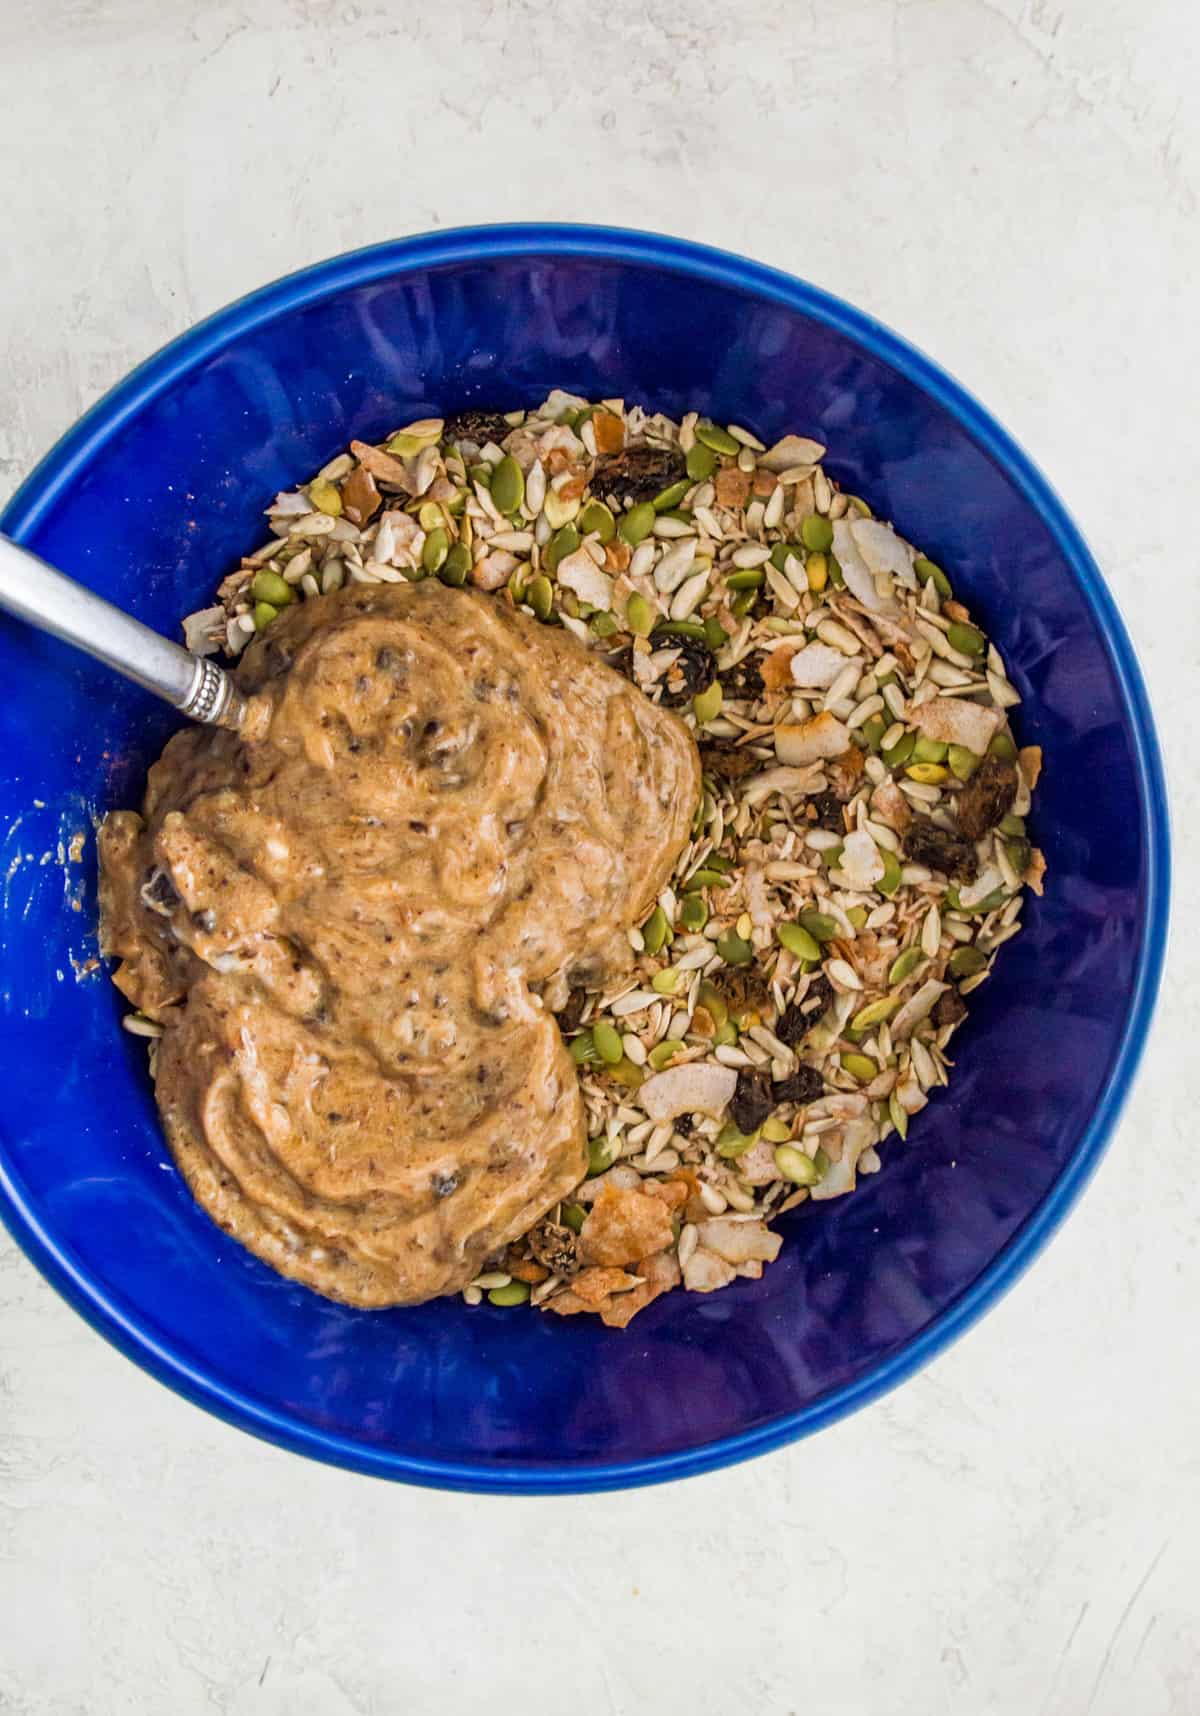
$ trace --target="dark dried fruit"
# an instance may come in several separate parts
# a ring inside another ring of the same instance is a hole
[[[821,1074],[812,1066],[802,1063],[789,1075],[774,1086],[776,1102],[791,1102],[802,1106],[819,1099],[824,1093],[824,1081]]]
[[[453,415],[445,421],[443,438],[448,444],[465,440],[482,447],[488,441],[500,444],[511,428],[501,413],[475,409],[468,409]]]
[[[973,843],[959,834],[947,831],[926,817],[915,817],[904,837],[905,854],[910,861],[951,876],[972,880],[976,876],[977,864]]]
[[[701,746],[700,750],[702,770],[716,783],[723,786],[735,783],[763,767],[762,759],[756,756],[748,749],[727,741],[714,741]]]
[[[676,1117],[673,1123],[675,1132],[684,1137],[690,1137],[694,1130],[695,1121],[690,1114],[683,1114]]]
[[[765,695],[765,686],[758,662],[754,657],[746,657],[719,675],[724,695],[726,699],[757,702]]]
[[[700,639],[684,638],[670,638],[670,647],[679,649],[678,658],[667,670],[662,679],[662,702],[669,706],[682,705],[709,686],[716,677],[716,665],[712,652]]]
[[[978,840],[999,823],[1010,810],[1018,789],[1018,771],[1012,762],[995,756],[987,756],[967,781],[956,799],[957,820],[962,834],[972,841]]]
[[[432,1177],[432,1189],[436,1197],[443,1198],[450,1196],[456,1191],[460,1182],[457,1173],[449,1173],[435,1172]]]
[[[755,962],[739,967],[726,969],[715,978],[714,983],[731,1016],[736,1020],[751,1011],[767,1015],[773,1007],[769,983]]]
[[[635,446],[616,453],[603,455],[596,462],[590,484],[593,493],[611,501],[637,503],[653,500],[659,493],[686,476],[684,457],[676,448],[654,448],[646,446]]]
[[[576,1234],[566,1225],[554,1223],[547,1218],[536,1225],[527,1236],[529,1249],[535,1259],[555,1274],[565,1278],[576,1274],[580,1266],[576,1245]]]
[[[948,1025],[956,1024],[966,1017],[968,1010],[966,1004],[956,989],[951,988],[943,992],[939,997],[935,1005],[932,1016],[935,1027],[940,1029]]]
[[[556,1021],[562,1034],[566,1035],[577,1030],[581,1022],[583,1012],[587,1002],[587,991],[581,987],[571,989],[566,1005],[556,1016]]]
[[[845,833],[845,822],[841,801],[835,793],[828,791],[822,791],[811,795],[804,802],[804,814],[807,821],[815,827],[842,835]]]
[[[835,992],[825,973],[817,973],[812,978],[802,1000],[787,1007],[774,1028],[774,1035],[789,1047],[794,1047],[800,1043],[833,1003]]]
[[[730,1117],[741,1133],[747,1135],[754,1133],[770,1115],[775,1103],[775,1089],[767,1071],[746,1069],[739,1073],[737,1085],[729,1106]]]
[[[167,871],[161,868],[155,868],[149,871],[141,891],[141,899],[147,908],[163,915],[170,915],[182,902],[181,896]]]

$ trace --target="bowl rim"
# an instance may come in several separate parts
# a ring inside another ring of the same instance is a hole
[[[167,343],[106,393],[49,449],[0,513],[0,529],[18,541],[27,539],[87,463],[144,406],[237,335],[337,292],[420,268],[544,255],[636,264],[727,286],[797,311],[852,340],[934,400],[963,428],[1039,514],[1075,578],[1099,628],[1129,719],[1138,777],[1140,831],[1146,856],[1141,947],[1128,1011],[1099,1101],[1069,1161],[1037,1206],[988,1266],[921,1332],[855,1380],[763,1425],[671,1454],[596,1464],[563,1461],[479,1464],[399,1454],[306,1424],[210,1377],[159,1336],[147,1319],[117,1303],[48,1231],[8,1164],[0,1157],[0,1219],[44,1276],[90,1325],[153,1377],[223,1420],[276,1445],[356,1472],[437,1488],[486,1493],[580,1493],[642,1486],[722,1468],[810,1435],[884,1394],[931,1361],[1011,1288],[1049,1241],[1078,1199],[1100,1160],[1130,1092],[1148,1032],[1165,956],[1170,886],[1170,849],[1164,772],[1146,689],[1125,625],[1085,541],[1053,489],[1015,440],[971,394],[922,352],[868,314],[793,275],[721,250],[656,233],[597,225],[513,223],[457,228],[385,241],[298,270],[233,302]]]

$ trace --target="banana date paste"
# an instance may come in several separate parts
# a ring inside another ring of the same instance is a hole
[[[250,704],[241,732],[194,728],[175,735],[151,770],[142,813],[112,812],[100,834],[102,934],[122,993],[164,1029],[156,1058],[156,1095],[168,1141],[194,1196],[223,1229],[278,1270],[332,1298],[363,1306],[414,1303],[460,1290],[498,1249],[521,1234],[578,1184],[587,1167],[584,1115],[575,1072],[549,1008],[571,980],[616,976],[631,959],[627,932],[652,906],[686,841],[700,786],[697,750],[687,729],[569,637],[483,595],[430,583],[352,587],[286,611],[245,654],[236,677]]]

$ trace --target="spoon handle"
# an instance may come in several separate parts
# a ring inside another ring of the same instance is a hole
[[[236,729],[244,711],[243,698],[227,674],[212,660],[195,656],[53,568],[31,552],[0,535],[0,607],[49,634],[77,647],[171,704],[192,720]]]

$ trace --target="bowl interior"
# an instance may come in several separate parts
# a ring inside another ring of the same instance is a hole
[[[265,1433],[364,1468],[455,1482],[601,1483],[702,1465],[728,1437],[766,1440],[842,1408],[939,1328],[1067,1174],[1124,1046],[1145,957],[1153,863],[1147,795],[1128,698],[1095,610],[1052,529],[1018,482],[887,346],[876,356],[816,296],[649,255],[579,254],[547,243],[541,253],[439,256],[401,248],[355,274],[349,263],[199,330],[117,394],[42,468],[8,513],[7,527],[56,564],[172,636],[240,553],[261,541],[264,504],[358,437],[468,404],[532,404],[554,385],[742,422],[767,439],[792,428],[828,442],[830,471],[943,564],[997,640],[1023,698],[1018,737],[1046,750],[1033,831],[1048,856],[1049,880],[956,1040],[956,1077],[852,1198],[796,1212],[782,1257],[763,1277],[708,1298],[671,1294],[618,1336],[595,1323],[443,1304],[367,1314],[336,1307],[278,1278],[212,1227],[175,1173],[158,1129],[142,1044],[118,1029],[119,1005],[95,959],[94,813],[137,802],[145,770],[174,723],[154,701],[48,640],[0,622],[4,906],[0,926],[0,1164],[20,1213],[9,1217],[39,1260],[101,1326],[178,1386]]]

